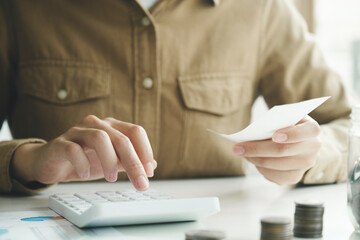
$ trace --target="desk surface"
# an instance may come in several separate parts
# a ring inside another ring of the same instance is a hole
[[[260,235],[260,218],[267,216],[279,216],[293,218],[295,208],[294,200],[317,199],[325,201],[324,230],[324,240],[348,240],[353,230],[347,214],[346,184],[340,184],[295,188],[280,186],[269,182],[259,175],[252,175],[245,177],[187,180],[151,181],[151,188],[167,193],[175,197],[193,197],[216,196],[220,198],[221,212],[199,222],[170,224],[158,224],[143,226],[117,227],[118,230],[126,234],[137,236],[144,236],[167,239],[184,239],[184,232],[191,229],[202,228],[224,230],[230,239],[258,240]],[[70,192],[89,191],[122,189],[131,187],[128,182],[121,182],[111,183],[97,182],[95,183],[73,183],[59,184],[35,196],[27,197],[16,197],[0,196],[0,212],[47,209],[47,196],[59,192]]]

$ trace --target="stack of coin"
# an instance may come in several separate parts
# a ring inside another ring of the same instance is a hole
[[[296,208],[294,218],[294,230],[293,228],[294,237],[303,238],[322,238],[323,222],[324,206],[323,202],[307,201],[302,201],[300,202],[295,202]]]
[[[291,221],[289,218],[275,217],[269,217],[261,219],[261,240],[291,240],[292,234]]]
[[[224,232],[223,231],[209,230],[192,230],[185,233],[186,240],[218,240],[225,239],[226,236]]]

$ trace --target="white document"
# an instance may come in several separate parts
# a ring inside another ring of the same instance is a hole
[[[127,240],[165,240],[162,238],[138,237],[125,234],[113,227],[90,228],[82,229],[78,228],[74,225],[51,210],[34,210],[32,211],[6,212],[0,212],[0,240],[45,240],[49,239],[54,240],[83,240],[87,239],[92,240],[104,240],[108,239]]]
[[[213,130],[208,129],[208,131],[212,132],[221,136],[229,140],[236,142],[240,142],[261,140],[270,139],[276,130],[291,126],[297,123],[306,116],[312,111],[323,103],[331,97],[328,96],[326,97],[322,97],[291,104],[279,105],[273,107],[260,118],[252,123],[243,130],[233,134],[222,134],[217,132]]]

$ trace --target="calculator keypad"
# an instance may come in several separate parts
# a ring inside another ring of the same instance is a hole
[[[79,214],[81,214],[89,208],[94,204],[112,202],[142,201],[168,199],[172,198],[168,195],[151,190],[143,192],[138,191],[134,190],[126,190],[122,191],[102,191],[86,193],[66,194],[57,194],[50,196],[73,211]]]

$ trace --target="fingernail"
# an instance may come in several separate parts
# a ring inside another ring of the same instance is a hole
[[[285,142],[288,138],[287,134],[282,133],[278,133],[274,135],[274,140],[277,142]]]
[[[108,176],[108,181],[113,182],[115,182],[117,180],[118,174],[117,172],[112,172],[114,173],[110,173]]]
[[[238,155],[243,155],[245,152],[245,150],[243,146],[235,146],[234,148],[234,152]]]
[[[146,174],[147,172],[148,177],[152,177],[154,174],[154,168],[153,163],[149,162],[147,164],[146,162],[145,168]]]
[[[86,179],[88,179],[90,177],[90,173],[91,172],[87,171],[82,173],[81,178]]]
[[[146,177],[142,175],[140,176],[139,176],[137,180],[137,184],[139,189],[144,190],[148,188],[149,187],[149,183]]]
[[[157,167],[157,161],[155,160],[152,161],[153,169],[156,169]]]

